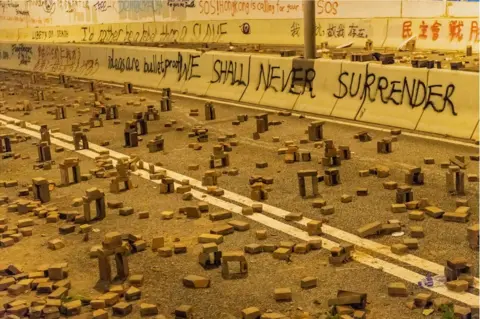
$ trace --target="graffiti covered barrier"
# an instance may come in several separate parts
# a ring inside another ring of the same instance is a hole
[[[372,62],[368,63],[320,59],[314,61],[295,58],[281,58],[273,55],[212,52],[203,53],[199,51],[155,48],[66,44],[62,45],[27,43],[1,43],[0,48],[0,67],[7,69],[52,73],[120,83],[131,81],[134,85],[151,88],[169,87],[176,91],[269,106],[284,109],[303,111],[316,114],[428,132],[468,139],[476,132],[479,119],[478,104],[478,73],[431,69],[415,69],[403,66],[387,66]]]

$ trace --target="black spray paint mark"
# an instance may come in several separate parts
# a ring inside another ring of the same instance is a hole
[[[367,64],[363,82],[362,81],[362,74],[350,73],[346,71],[341,73],[338,78],[339,83],[341,88],[339,94],[333,93],[335,98],[342,99],[348,95],[353,98],[357,96],[362,88],[360,97],[361,103],[360,107],[362,107],[368,96],[369,102],[375,102],[378,96],[383,104],[393,103],[395,105],[399,105],[403,104],[405,100],[412,109],[423,105],[423,109],[431,108],[436,112],[442,113],[448,106],[455,117],[457,115],[454,104],[451,98],[455,90],[455,84],[449,84],[445,87],[439,84],[430,85],[419,79],[408,79],[406,75],[402,81],[390,81],[386,76],[378,76],[374,73],[370,73]],[[440,104],[436,98],[437,104],[433,99],[434,97],[441,98]]]
[[[15,44],[11,45],[12,55],[17,55],[18,60],[20,61],[20,65],[28,65],[31,61],[32,55],[33,53],[32,48],[33,47],[22,44]]]
[[[217,83],[222,82],[222,84],[228,83],[227,82],[230,77],[229,85],[234,85],[238,85],[249,86],[243,79],[244,75],[244,64],[239,62],[228,60],[223,61],[218,59],[214,62],[213,69],[215,78],[209,82],[213,83]],[[247,75],[247,70],[245,70],[245,75]]]
[[[137,58],[133,57],[129,57],[125,58],[123,57],[115,58],[115,51],[116,50],[112,49],[112,53],[108,57],[108,70],[113,69],[119,71],[122,73],[125,71],[131,71],[140,72],[140,62]]]
[[[276,66],[268,65],[268,71],[265,71],[264,63],[261,63],[258,82],[256,89],[258,91],[262,83],[266,92],[269,88],[277,92],[284,92],[289,85],[288,93],[299,95],[303,95],[307,87],[310,93],[310,98],[315,98],[313,91],[313,80],[315,79],[316,73],[313,68],[304,69],[302,68],[291,68],[286,75],[285,70],[281,70],[281,77],[280,74],[280,66]],[[281,88],[277,88],[273,83],[274,80],[278,80],[281,79]],[[302,86],[302,92],[297,92],[294,88],[298,85]]]
[[[179,51],[177,59],[167,59],[160,55],[160,57],[153,55],[149,61],[145,56],[144,59],[144,66],[143,73],[153,73],[161,75],[164,77],[167,75],[169,69],[174,69],[177,73],[177,81],[183,80],[187,81],[193,78],[200,78],[200,75],[194,73],[195,69],[200,65],[195,60],[201,56],[189,54],[187,60]]]

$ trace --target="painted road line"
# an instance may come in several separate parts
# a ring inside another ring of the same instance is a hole
[[[353,244],[356,246],[363,248],[399,261],[434,274],[444,275],[444,266],[419,257],[411,254],[399,255],[392,253],[390,246],[384,245],[371,240],[366,239],[326,224],[322,226],[322,231],[326,234],[339,239]],[[190,177],[167,169],[159,166],[155,166],[156,169],[162,169],[166,171],[167,175],[177,181],[188,180],[191,185],[199,189],[206,191],[207,187],[203,186],[200,181]],[[246,206],[251,206],[256,202],[245,196],[224,189],[224,198],[231,200]],[[290,212],[277,207],[262,203],[264,211],[279,218],[285,218]],[[109,155],[117,159],[127,157],[127,155],[108,149],[93,143],[89,142],[90,148],[98,152],[105,151],[109,151]],[[74,140],[71,136],[61,133],[52,133],[53,136],[69,141]],[[305,227],[311,219],[304,217],[301,221],[293,221]],[[26,126],[38,131],[40,127],[26,122]],[[2,115],[0,115],[0,118],[11,121],[17,119]],[[478,278],[474,277],[474,287],[479,288]]]
[[[423,275],[417,273],[386,261],[382,260],[361,252],[354,252],[353,259],[358,262],[366,265],[415,284],[424,279]],[[308,233],[297,228],[281,222],[264,215],[256,213],[246,217],[271,228],[276,229],[299,239],[306,241],[313,239],[319,239],[320,237],[316,236],[309,236]],[[478,296],[468,293],[457,293],[449,290],[445,287],[437,287],[433,288],[426,288],[439,294],[466,304],[470,306],[479,306]],[[205,194],[202,192],[192,189],[191,193],[196,198],[218,207],[231,211],[237,214],[242,214],[242,207],[232,203],[226,202],[218,198]],[[14,125],[9,124],[7,127],[14,130],[40,139],[40,134],[27,129],[20,128]],[[67,142],[65,142],[53,137],[50,142],[69,150],[75,151],[74,146]],[[149,173],[145,170],[136,170],[133,174],[158,184],[162,182],[158,180],[153,181],[149,179]],[[93,159],[100,155],[94,151],[88,150],[76,150],[77,153]],[[322,243],[323,247],[330,250],[339,244],[321,237]],[[116,152],[116,156],[125,157],[129,156]],[[113,158],[111,162],[117,162]],[[178,182],[174,186],[179,187]]]

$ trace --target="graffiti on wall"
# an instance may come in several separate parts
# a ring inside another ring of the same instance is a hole
[[[428,84],[420,79],[405,76],[402,81],[394,80],[390,80],[384,76],[379,76],[369,70],[368,64],[365,65],[365,73],[359,73],[344,71],[338,77],[338,82],[340,86],[340,93],[333,93],[334,97],[338,99],[351,98],[360,100],[362,107],[367,99],[371,102],[380,101],[386,105],[399,105],[406,104],[413,108],[421,107],[424,109],[432,109],[436,112],[442,113],[446,110],[456,117],[457,113],[452,98],[455,91],[455,84],[450,84],[445,86],[440,84]],[[441,102],[437,103],[439,97]]]
[[[18,60],[20,65],[28,65],[31,61],[33,53],[32,48],[32,46],[21,44],[12,44],[11,46],[11,50],[12,56],[16,56]]]
[[[315,80],[318,74],[314,67],[295,67],[293,63],[280,63],[271,58],[260,61],[253,66],[249,57],[236,58],[216,56],[213,61],[206,56],[205,60],[200,53],[180,51],[154,52],[129,54],[128,50],[110,49],[104,61],[89,56],[82,56],[82,47],[72,47],[49,45],[41,45],[34,51],[31,46],[23,44],[12,44],[10,53],[4,50],[0,54],[1,59],[17,59],[20,65],[29,66],[33,71],[67,73],[83,76],[93,75],[100,69],[121,74],[141,74],[158,76],[160,80],[168,76],[178,82],[201,78],[207,83],[224,85],[226,90],[230,87],[244,87],[259,91],[298,95],[304,95],[312,99],[316,98],[315,90],[322,89],[314,86]],[[344,69],[337,74],[332,74],[332,79],[338,82],[338,89],[328,93],[338,100],[348,99],[352,101],[358,101],[358,106],[362,107],[366,103],[381,103],[388,107],[406,106],[412,109],[420,108],[440,113],[446,112],[454,116],[458,116],[458,110],[455,104],[456,84],[441,84],[405,73],[405,77],[392,79],[385,75],[381,75],[372,70],[366,63],[363,71],[353,72]],[[208,70],[207,75],[199,70]],[[203,66],[202,63],[207,63],[208,67]]]
[[[177,8],[195,8],[195,0],[167,0],[167,6],[171,8],[174,10]]]
[[[362,26],[357,23],[352,23],[348,24],[342,23],[330,23],[323,25],[317,22],[316,24],[315,31],[316,36],[320,37],[335,38],[349,38],[353,39],[358,38],[368,38],[367,26]],[[293,21],[290,27],[290,33],[291,37],[300,37],[302,27],[300,23],[301,22]]]
[[[131,24],[121,24],[100,26],[98,27],[86,26],[80,27],[83,35],[81,41],[86,42],[111,43],[135,43],[158,42],[188,41],[205,42],[219,42],[227,33],[227,22],[212,23],[206,22],[207,23],[183,24],[173,24],[165,23],[160,25],[156,25],[147,23],[141,25],[141,28],[132,29]],[[248,28],[246,32],[250,32]]]
[[[411,20],[407,20],[403,22],[401,34],[404,39],[410,38],[412,35],[416,34],[419,40],[426,40],[437,41],[440,37],[447,38],[451,42],[459,42],[465,39],[468,41],[479,42],[479,26],[477,20],[472,20],[468,23],[464,23],[464,20],[454,20],[448,20],[448,23],[441,21],[435,20],[432,22],[422,20],[417,29],[415,29]]]
[[[39,45],[37,49],[37,61],[33,68],[33,71],[41,72],[68,73],[74,73],[83,76],[90,76],[95,74],[101,66],[97,58],[87,58],[83,57],[80,48],[70,48],[59,46],[43,45]]]
[[[120,55],[116,53],[115,49],[111,49],[108,56],[108,64],[107,69],[117,71],[121,73],[128,72],[139,72],[147,74],[155,74],[159,75],[163,78],[173,71],[177,77],[177,81],[201,77],[195,73],[199,65],[197,59],[201,56],[198,54],[185,54],[179,51],[175,59],[168,58],[163,55],[153,54],[150,56],[143,57],[143,60],[136,57],[126,56]]]

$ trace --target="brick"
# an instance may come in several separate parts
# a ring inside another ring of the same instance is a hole
[[[357,229],[357,232],[359,236],[364,238],[365,237],[377,234],[381,230],[381,226],[382,224],[380,222],[376,221],[363,226],[361,228]]]
[[[388,182],[383,182],[383,185],[384,189],[390,190],[394,190],[397,189],[398,185],[398,183],[393,181],[386,181]]]
[[[391,211],[394,213],[403,213],[407,211],[407,208],[405,204],[392,204],[391,207]]]
[[[96,309],[98,310],[94,310],[92,314],[92,319],[108,319],[109,317],[109,316],[108,312],[102,309]]]
[[[241,311],[242,317],[242,319],[258,319],[261,315],[261,313],[259,309],[255,307],[248,307],[250,308],[246,308]]]
[[[410,236],[413,238],[422,238],[426,235],[424,235],[424,231],[423,227],[419,226],[410,226]]]
[[[414,303],[416,307],[421,308],[425,308],[430,301],[432,297],[432,294],[430,293],[418,293],[414,298]]]
[[[250,229],[250,225],[249,223],[237,220],[231,220],[233,221],[229,221],[228,224],[233,227],[235,231],[246,231]]]
[[[217,221],[232,218],[232,213],[228,211],[222,211],[224,212],[211,213],[210,216],[210,220],[213,221]]]
[[[198,243],[212,243],[212,242],[218,245],[222,243],[223,243],[223,237],[222,235],[208,234],[203,234],[198,237]]]
[[[110,292],[108,292],[98,297],[97,299],[102,300],[106,301],[105,302],[106,307],[110,307],[117,303],[120,299],[120,296],[116,293]]]
[[[143,316],[148,316],[157,315],[158,313],[158,308],[156,305],[152,304],[145,303],[141,303],[140,306],[140,315]]]
[[[414,210],[414,211],[409,212],[408,217],[411,220],[421,221],[425,219],[425,215],[423,211]]]
[[[193,315],[193,307],[189,305],[181,305],[175,309],[175,318],[182,318],[191,319]]]
[[[79,299],[75,300],[62,304],[60,311],[63,314],[67,316],[74,316],[80,314],[82,304],[81,300],[77,300]]]
[[[437,207],[433,206],[427,206],[429,207],[425,207],[425,213],[429,216],[435,218],[442,218],[442,217],[445,212],[441,209]]]
[[[12,285],[16,282],[14,278],[10,277],[5,277],[7,278],[0,279],[0,291],[6,290],[8,287]]]
[[[13,284],[8,287],[8,293],[11,295],[17,296],[23,293],[27,290],[27,287],[24,286],[19,284]]]
[[[332,205],[328,205],[323,207],[320,209],[321,214],[324,215],[329,215],[334,214],[335,210],[335,209]]]
[[[292,292],[290,288],[276,288],[274,291],[274,297],[276,301],[291,301],[292,299]]]
[[[259,240],[263,240],[267,238],[267,230],[257,230],[255,233],[257,239]]]
[[[317,287],[317,278],[313,277],[303,277],[301,281],[301,288],[305,289],[309,289],[312,288]]]
[[[467,290],[469,285],[468,281],[464,280],[453,280],[455,281],[450,281],[445,284],[448,289],[457,292],[463,292]]]
[[[173,251],[172,247],[162,247],[157,250],[160,256],[163,257],[171,257],[173,255]]]
[[[246,253],[253,254],[257,254],[263,252],[263,247],[261,245],[257,244],[249,244],[244,246],[244,250]]]
[[[126,301],[130,301],[139,300],[141,297],[141,290],[134,286],[131,286],[125,293],[125,299]]]
[[[344,203],[348,203],[352,202],[353,198],[353,196],[345,194],[341,196],[341,202]]]
[[[210,285],[210,279],[201,276],[193,275],[189,275],[183,278],[183,285],[188,288],[208,288]]]
[[[418,240],[414,238],[408,238],[403,240],[403,244],[409,248],[407,249],[418,249]]]
[[[128,303],[124,302],[118,302],[117,304],[113,305],[112,309],[113,313],[113,315],[122,316],[122,317],[127,315],[131,313],[132,311],[132,305]]]
[[[388,286],[388,292],[389,296],[393,296],[406,297],[408,296],[408,292],[406,286],[403,282],[393,282],[395,283],[390,283]]]
[[[277,248],[273,253],[273,257],[276,259],[283,260],[287,260],[289,257],[291,253],[291,249],[285,248]]]
[[[391,251],[396,254],[401,255],[406,254],[408,251],[408,246],[407,246],[403,244],[395,244],[391,246]]]
[[[61,239],[55,239],[48,241],[48,248],[52,250],[58,250],[65,247],[65,245]]]

